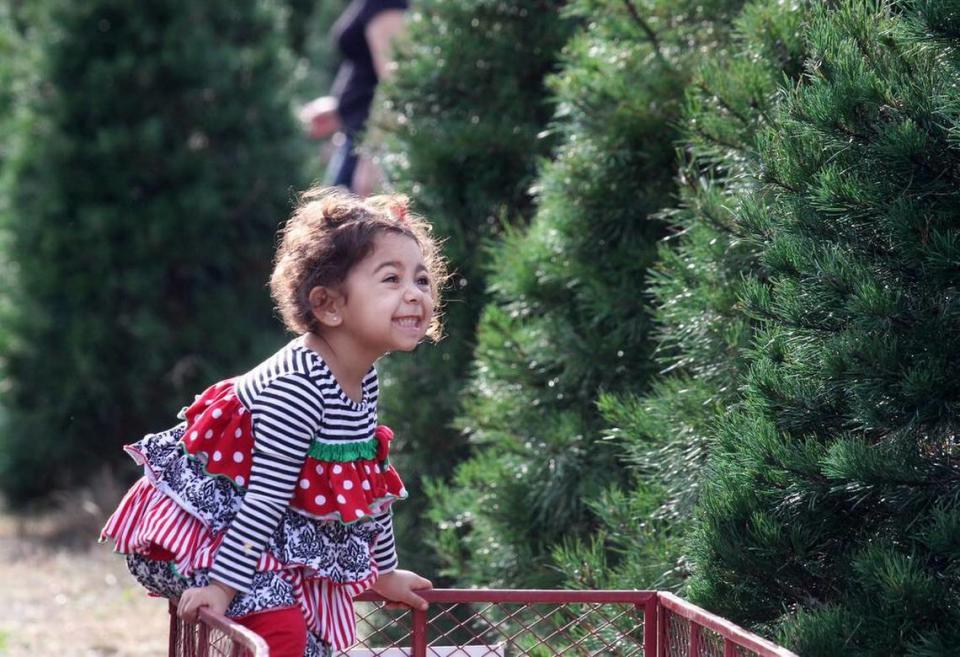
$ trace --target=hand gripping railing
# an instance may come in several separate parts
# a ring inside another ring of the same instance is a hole
[[[172,602],[169,607],[170,615],[169,657],[269,657],[267,645],[259,635],[230,619],[211,612],[204,608],[199,609],[197,623],[189,623],[182,620],[176,615],[176,605]]]
[[[343,654],[352,657],[602,657],[798,657],[793,653],[669,593],[650,591],[500,590],[484,589],[434,589],[420,593],[430,604],[427,611],[386,609],[384,599],[369,591],[357,597],[358,643]],[[269,657],[261,638],[228,619],[202,611],[198,624],[185,624],[177,618],[172,607],[170,657]]]

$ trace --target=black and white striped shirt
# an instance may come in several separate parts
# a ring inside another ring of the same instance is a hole
[[[294,340],[266,361],[235,381],[237,397],[251,413],[254,438],[254,449],[249,482],[242,506],[230,526],[218,551],[210,577],[240,591],[247,591],[266,545],[293,497],[302,467],[312,441],[344,443],[369,440],[376,426],[376,412],[379,388],[375,368],[371,368],[362,381],[363,399],[358,403],[347,397],[320,355],[306,347],[302,337]],[[375,518],[385,528],[374,547],[373,557],[381,574],[394,569],[398,565],[390,509]]]

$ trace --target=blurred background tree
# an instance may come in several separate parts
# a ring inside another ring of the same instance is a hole
[[[0,432],[0,485],[13,503],[82,481],[96,467],[123,456],[119,445],[175,420],[176,411],[209,382],[234,373],[272,351],[282,337],[265,288],[275,231],[291,205],[293,191],[302,187],[303,140],[293,118],[290,91],[292,65],[278,4],[253,0],[192,3],[175,0],[135,4],[106,0],[78,3],[48,1],[48,35],[37,72],[39,88],[22,152],[9,180],[9,253],[13,275],[9,299],[18,312],[5,318],[2,360],[5,414]]]
[[[760,328],[749,353],[744,402],[718,428],[701,500],[693,550],[694,575],[689,590],[695,600],[724,615],[774,635],[804,657],[835,655],[951,655],[959,644],[960,507],[957,464],[958,350],[960,232],[958,226],[960,153],[956,143],[960,86],[956,3],[934,0],[891,4],[850,1],[819,7],[804,34],[810,54],[803,80],[784,100],[760,135],[759,157],[762,186],[750,193],[736,219],[759,254],[763,275],[748,278],[745,299]]]
[[[561,2],[482,0],[478,2],[427,0],[414,3],[408,23],[408,35],[398,53],[396,75],[379,89],[381,105],[366,146],[380,153],[391,187],[410,196],[414,210],[429,218],[455,273],[445,295],[445,339],[436,346],[427,346],[393,360],[388,357],[380,369],[383,388],[382,419],[397,430],[397,461],[414,498],[423,500],[423,479],[445,479],[466,454],[465,438],[451,423],[460,410],[460,394],[471,362],[478,314],[486,299],[486,272],[505,223],[525,223],[533,210],[531,189],[538,159],[550,153],[551,138],[543,133],[552,112],[544,82],[545,76],[556,69],[558,53],[571,31],[571,22],[558,13]],[[404,563],[427,572],[437,572],[431,544],[432,530],[421,505],[397,505],[400,550]]]
[[[42,12],[30,9],[10,0],[0,0],[0,279],[6,283],[0,286],[0,354],[10,348],[11,335],[8,328],[17,310],[11,294],[10,284],[16,279],[16,266],[12,259],[11,236],[11,206],[16,174],[29,143],[29,128],[35,119],[30,111],[35,105],[39,87],[38,82],[39,64],[45,37],[50,32],[41,25]],[[0,397],[10,383],[0,374]],[[5,410],[0,404],[0,425]]]
[[[340,60],[331,32],[333,25],[344,9],[349,4],[349,0],[328,0],[324,2],[313,0],[286,0],[289,7],[287,18],[287,34],[289,45],[296,61],[294,72],[294,90],[298,100],[306,101],[323,94],[330,88],[336,73]]]
[[[42,36],[33,29],[37,22],[36,11],[32,11],[11,0],[3,0],[0,4],[0,54],[3,64],[0,68],[0,131],[0,167],[14,157],[18,139],[22,139],[22,128],[34,84],[41,50]],[[11,168],[0,168],[1,171],[11,171]]]
[[[553,551],[570,541],[591,536],[601,523],[591,504],[611,485],[627,483],[626,469],[614,444],[601,440],[605,424],[596,405],[601,392],[645,391],[657,366],[652,357],[648,275],[666,226],[653,217],[675,194],[675,143],[685,87],[696,63],[727,37],[728,23],[740,2],[573,2],[568,13],[583,26],[564,48],[563,70],[550,80],[558,107],[552,127],[561,141],[553,159],[543,165],[536,183],[538,208],[530,228],[511,227],[490,266],[493,298],[483,311],[470,384],[457,425],[469,436],[474,455],[458,468],[452,484],[436,483],[431,489],[431,516],[440,528],[439,542],[449,574],[465,585],[543,587],[559,585],[566,578],[553,559]]]
[[[286,0],[287,9],[286,28],[287,39],[294,58],[292,92],[295,102],[300,105],[325,94],[330,90],[340,62],[340,55],[331,34],[333,25],[350,0]],[[311,141],[308,147],[313,153],[307,160],[307,178],[312,181],[323,180],[327,164],[334,150],[333,144],[329,141]]]

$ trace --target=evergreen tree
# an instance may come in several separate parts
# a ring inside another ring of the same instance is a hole
[[[485,281],[490,245],[498,239],[503,221],[525,223],[532,210],[530,187],[535,176],[537,158],[547,155],[551,141],[541,135],[551,115],[543,79],[555,68],[558,52],[570,33],[570,23],[556,11],[562,2],[482,0],[478,2],[427,0],[415,3],[408,21],[408,35],[397,55],[398,67],[390,82],[380,87],[380,104],[367,146],[380,152],[392,187],[411,196],[413,209],[429,218],[438,236],[445,240],[444,252],[455,275],[445,294],[445,339],[437,345],[430,345],[395,361],[386,359],[380,370],[384,391],[380,417],[398,432],[396,459],[415,500],[423,497],[421,479],[447,477],[465,454],[465,439],[452,426],[473,349],[477,319],[485,298]],[[429,573],[435,571],[425,539],[431,533],[423,515],[414,505],[397,505],[399,540],[404,562]]]
[[[331,0],[327,2],[319,3],[314,0],[280,0],[284,15],[284,32],[287,37],[287,43],[290,51],[294,57],[299,58],[305,55],[311,47],[311,32],[316,14],[340,10],[345,4],[340,0]]]
[[[112,0],[56,3],[40,76],[42,91],[29,144],[16,173],[10,223],[11,254],[17,273],[14,301],[19,312],[4,329],[12,338],[3,345],[6,419],[0,435],[0,484],[15,503],[78,481],[108,458],[124,458],[118,446],[170,421],[203,385],[234,372],[274,349],[280,336],[265,288],[276,226],[290,206],[291,188],[300,187],[301,141],[289,104],[290,62],[276,4],[259,0],[191,2],[172,0],[134,4]]]
[[[30,127],[36,122],[31,111],[40,93],[39,80],[39,63],[45,40],[49,32],[43,22],[43,5],[38,3],[26,5],[12,0],[0,0],[0,233],[8,229],[10,206],[13,194],[13,179],[24,149],[30,140]],[[4,258],[7,250],[0,248],[0,258]]]
[[[16,279],[16,268],[13,262],[10,229],[14,182],[24,151],[30,143],[30,127],[34,122],[30,110],[38,92],[38,60],[46,31],[40,28],[35,5],[29,9],[8,0],[0,0],[0,280],[5,282],[0,287],[0,354],[9,348],[11,337],[8,328],[19,310],[10,293],[10,287]],[[0,391],[4,390],[3,377],[0,373]],[[0,405],[0,424],[4,411]]]
[[[758,249],[765,276],[749,281],[744,298],[761,326],[752,346],[742,410],[725,418],[718,431],[701,500],[693,551],[695,569],[689,592],[699,602],[724,615],[769,632],[804,657],[832,655],[953,655],[960,644],[960,551],[957,451],[958,285],[958,129],[960,16],[955,2],[922,0],[894,5],[852,0],[819,9],[806,35],[811,55],[804,82],[786,97],[759,141],[763,186],[750,197],[738,219]]]
[[[0,168],[12,158],[17,137],[20,133],[18,123],[23,121],[23,114],[26,107],[25,98],[29,97],[31,86],[29,82],[35,72],[37,52],[35,40],[28,37],[23,15],[24,10],[9,0],[1,0],[0,5]]]
[[[287,18],[288,37],[292,44],[295,61],[293,75],[292,94],[299,109],[304,104],[318,97],[329,94],[342,58],[330,30],[350,0],[329,0],[318,3],[313,0],[287,0],[289,6]],[[312,157],[308,158],[305,170],[307,179],[318,181],[324,180],[329,161],[336,149],[332,140],[311,141]]]
[[[755,246],[744,239],[743,230],[732,220],[745,193],[756,186],[756,136],[777,98],[780,83],[791,87],[802,72],[803,43],[799,33],[810,3],[786,5],[776,0],[758,0],[747,5],[737,19],[732,40],[709,52],[689,84],[683,122],[679,182],[680,205],[660,213],[672,232],[660,247],[659,260],[651,276],[655,323],[656,361],[664,374],[653,382],[650,395],[604,395],[600,401],[601,412],[610,425],[605,434],[620,444],[632,476],[628,489],[612,488],[590,504],[603,522],[602,531],[588,542],[561,551],[557,556],[565,571],[582,587],[678,588],[687,574],[684,544],[698,492],[712,425],[738,398],[738,381],[745,368],[743,354],[752,336],[752,326],[737,300],[742,275],[758,270]]]
[[[604,425],[595,405],[600,391],[643,391],[656,367],[650,353],[651,319],[645,289],[664,225],[651,217],[670,201],[674,188],[675,141],[685,85],[700,54],[726,38],[726,22],[740,2],[611,2],[576,2],[572,10],[586,26],[564,49],[564,71],[552,80],[559,107],[554,128],[563,141],[554,160],[544,166],[537,184],[539,208],[529,230],[512,230],[491,266],[494,301],[485,309],[479,332],[475,369],[460,425],[470,436],[477,453],[459,469],[452,485],[432,488],[432,517],[441,524],[439,540],[450,570],[464,585],[553,586],[563,578],[551,561],[551,551],[565,541],[590,535],[597,527],[597,516],[587,505],[612,483],[624,483],[625,473],[616,448],[599,440]]]

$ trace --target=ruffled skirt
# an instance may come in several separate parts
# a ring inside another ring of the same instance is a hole
[[[152,434],[127,449],[144,468],[145,475],[130,489],[101,532],[101,541],[113,539],[116,551],[127,555],[131,571],[153,594],[173,597],[189,586],[205,585],[220,542],[242,503],[244,490],[226,477],[210,475],[203,462],[185,450],[182,441],[188,425],[184,423],[165,432]],[[335,649],[345,649],[355,642],[355,623],[352,598],[372,585],[378,575],[371,549],[382,528],[369,514],[349,524],[336,520],[317,519],[289,507],[269,539],[249,592],[238,594],[227,611],[230,617],[297,604],[304,614],[308,628],[316,638]]]

